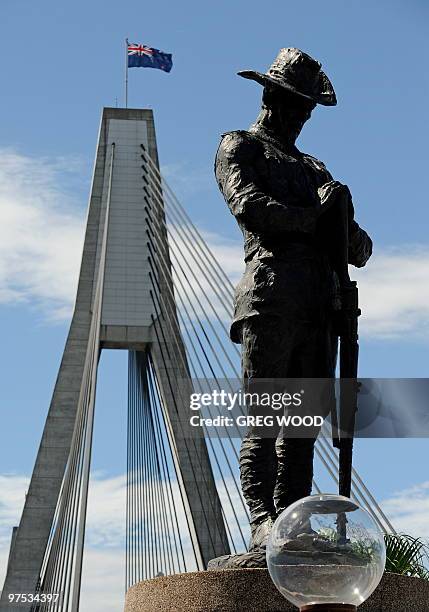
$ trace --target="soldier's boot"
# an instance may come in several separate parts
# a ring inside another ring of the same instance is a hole
[[[278,465],[277,472],[277,479],[274,494],[274,499],[277,516],[285,509],[296,501],[311,494],[312,488],[314,448],[315,439],[291,439],[279,438],[276,443],[276,448]],[[304,517],[302,521],[296,525],[297,534],[304,533],[315,534],[308,519]]]
[[[276,481],[277,465],[277,460],[275,448],[275,441],[271,438],[260,438],[247,435],[243,440],[240,452],[240,474],[242,491],[250,512],[251,539],[248,551],[260,550],[265,548],[276,514],[273,496]]]

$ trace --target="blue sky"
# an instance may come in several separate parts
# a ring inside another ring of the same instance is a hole
[[[422,0],[295,2],[195,1],[119,4],[110,0],[84,2],[3,0],[0,6],[0,71],[2,78],[0,156],[0,354],[2,441],[0,448],[0,474],[26,479],[32,468],[68,328],[101,107],[123,105],[124,37],[173,53],[174,68],[170,74],[148,69],[130,69],[129,106],[154,108],[160,158],[163,170],[194,222],[219,245],[236,246],[239,259],[239,233],[218,192],[213,175],[213,159],[221,132],[247,128],[259,111],[261,87],[236,76],[237,70],[249,68],[265,71],[281,46],[298,46],[321,61],[336,90],[339,104],[334,108],[317,107],[298,144],[300,148],[322,159],[335,177],[351,186],[359,221],[371,233],[375,244],[374,263],[356,277],[362,287],[362,330],[360,369],[361,376],[426,377],[429,317],[427,284],[429,269],[427,187],[428,29],[429,6]],[[427,440],[357,442],[356,464],[365,481],[396,517],[421,530],[421,509],[429,507],[428,477],[423,459],[429,451]],[[122,353],[105,352],[101,362],[96,419],[94,465],[107,478],[120,477],[125,467],[126,358]],[[15,481],[10,516],[1,520],[1,545],[7,549],[10,517],[19,512],[21,479]],[[408,516],[403,508],[411,498]]]

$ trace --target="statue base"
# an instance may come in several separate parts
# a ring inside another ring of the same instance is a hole
[[[297,608],[287,602],[272,582],[267,569],[229,569],[188,573],[160,577],[138,583],[131,587],[126,594],[125,612],[298,612]],[[429,612],[429,581],[389,573],[385,573],[379,586],[367,601],[358,607],[358,612]],[[333,605],[326,606],[303,606],[301,612],[355,612],[355,608]]]
[[[265,549],[260,551],[249,552],[245,553],[232,555],[226,555],[210,560],[207,566],[207,570],[211,571],[215,570],[232,569],[241,569],[248,568],[252,569],[257,568],[267,568]]]

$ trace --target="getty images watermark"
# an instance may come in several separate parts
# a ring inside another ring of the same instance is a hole
[[[191,416],[189,420],[191,426],[208,428],[217,427],[274,428],[306,427],[311,428],[321,427],[324,421],[324,416],[315,414],[297,414],[297,409],[302,408],[305,390],[292,392],[246,391],[240,390],[233,392],[212,389],[211,391],[191,394],[189,406],[191,411],[199,413]]]
[[[347,434],[353,430],[353,436],[361,438],[429,438],[429,379],[374,379],[370,378],[348,379],[253,379],[245,387],[238,378],[220,379],[193,379],[191,393],[189,379],[185,379],[179,387],[176,401],[177,405],[176,418],[180,420],[180,431],[184,437],[242,437],[251,429],[251,433],[263,437],[276,436],[283,431],[286,436],[295,437],[332,436],[334,432],[342,431]]]

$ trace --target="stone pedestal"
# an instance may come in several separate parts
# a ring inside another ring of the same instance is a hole
[[[288,603],[276,589],[266,569],[235,569],[188,573],[162,577],[140,582],[129,589],[126,595],[125,612],[297,612],[297,608]],[[367,602],[358,607],[358,612],[429,612],[429,581],[386,573],[379,586]]]

